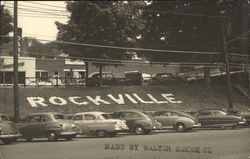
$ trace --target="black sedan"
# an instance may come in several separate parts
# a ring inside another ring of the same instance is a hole
[[[206,128],[221,128],[232,129],[237,126],[246,124],[246,119],[242,117],[234,115],[228,115],[225,111],[218,109],[209,109],[205,110],[201,110],[197,112],[197,116],[198,120],[201,124],[201,127]]]

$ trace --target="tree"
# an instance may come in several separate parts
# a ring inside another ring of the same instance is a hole
[[[58,31],[57,39],[63,41],[81,43],[91,43],[103,45],[118,46],[132,46],[131,41],[137,37],[140,33],[144,26],[141,17],[140,13],[138,9],[143,5],[143,2],[137,1],[130,2],[118,1],[72,1],[67,3],[67,9],[71,14],[67,23],[68,24],[64,24],[57,22],[56,23]],[[129,57],[126,50],[120,50],[107,48],[89,47],[85,46],[67,45],[61,45],[61,48],[63,51],[71,56],[78,56],[90,58],[97,58],[106,59],[107,65],[109,61],[112,62],[108,59],[117,59],[121,60],[130,58]],[[104,65],[97,62],[95,63],[98,67],[102,67]]]
[[[6,43],[10,41],[10,38],[8,38],[8,34],[13,31],[13,27],[12,23],[13,21],[12,17],[9,12],[9,11],[5,9],[3,5],[0,5],[0,36],[1,34],[0,40],[1,38],[0,42],[0,46],[2,46],[3,43]]]
[[[38,40],[34,38],[24,37],[23,40],[23,47],[27,52],[28,56],[35,57],[40,57],[38,58],[44,57],[53,58],[55,56],[61,55],[59,54],[61,53],[58,49],[58,44],[54,42],[46,43],[42,43]],[[25,51],[24,52],[25,54]]]
[[[152,48],[178,50],[192,51],[221,52],[222,50],[222,31],[221,16],[227,16],[228,34],[228,39],[231,39],[240,35],[241,25],[239,25],[242,1],[222,0],[210,1],[204,0],[202,1],[153,1],[148,5],[144,7],[143,18],[147,23],[144,31],[143,32],[141,42],[152,44],[147,46]],[[224,62],[223,54],[219,55],[207,55],[185,54],[179,54],[171,53],[173,54],[152,53],[147,55],[151,61],[178,62]],[[228,50],[241,53],[242,49],[239,41],[237,41],[228,46]],[[206,80],[205,81],[209,82],[209,68],[205,66],[204,72]]]

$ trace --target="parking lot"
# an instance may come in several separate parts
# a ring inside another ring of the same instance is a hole
[[[90,159],[144,159],[163,159],[165,158],[194,159],[245,159],[249,156],[250,135],[250,128],[239,128],[241,129],[227,130],[214,129],[212,130],[205,129],[195,130],[183,133],[177,133],[172,130],[166,130],[156,131],[148,135],[120,134],[112,138],[101,138],[82,136],[76,138],[71,141],[60,140],[56,142],[48,142],[46,138],[42,139],[36,139],[32,142],[27,142],[21,139],[17,142],[10,145],[5,145],[0,142],[0,150],[2,159],[79,159],[87,158]]]

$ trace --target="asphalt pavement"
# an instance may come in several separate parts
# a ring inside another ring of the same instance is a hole
[[[20,140],[17,142],[10,145],[5,145],[0,141],[0,150],[2,159],[248,159],[250,152],[250,128],[240,128],[242,129],[228,130],[195,130],[183,133],[179,133],[169,130],[154,132],[149,135],[119,134],[114,137],[101,138],[82,136],[69,141],[60,140],[56,142],[49,142],[44,138],[35,140],[31,142],[27,142],[24,140]]]

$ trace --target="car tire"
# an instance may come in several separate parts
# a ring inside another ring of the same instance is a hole
[[[71,141],[73,138],[73,136],[66,136],[65,139],[67,141]]]
[[[110,132],[109,135],[110,137],[114,137],[116,134],[116,132]]]
[[[55,132],[48,132],[47,137],[49,142],[50,141],[56,141],[57,140],[57,136]]]
[[[11,144],[13,141],[13,139],[9,138],[5,138],[7,139],[2,139],[3,143],[6,144]]]
[[[96,132],[96,135],[99,137],[106,137],[107,136],[107,132],[104,130],[100,130]]]
[[[135,133],[138,135],[142,135],[145,134],[145,129],[141,126],[137,126],[135,129]]]
[[[145,134],[148,134],[152,131],[148,129],[146,131],[145,129]]]
[[[176,127],[177,132],[185,132],[186,130],[186,128],[184,124],[182,123],[177,123],[175,127]]]
[[[34,139],[32,138],[26,138],[27,143],[28,142],[30,142]]]

